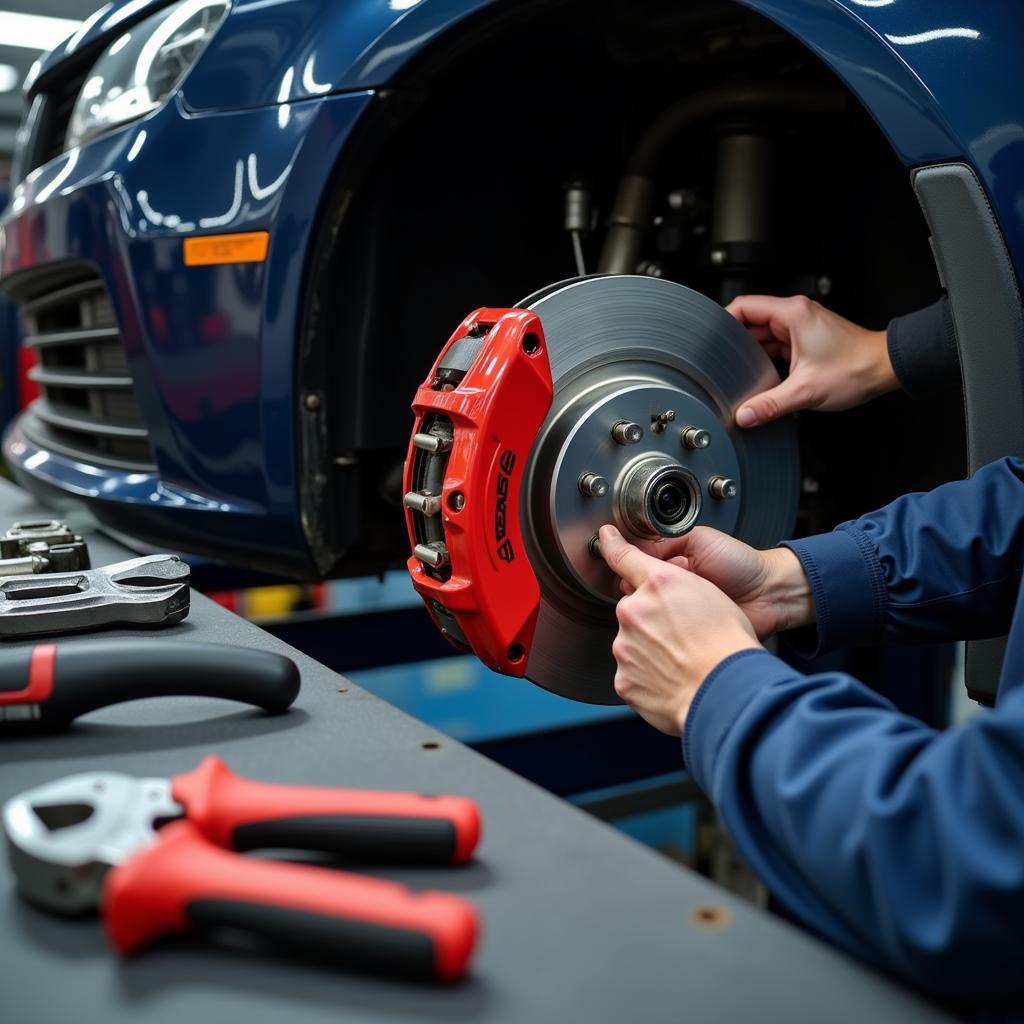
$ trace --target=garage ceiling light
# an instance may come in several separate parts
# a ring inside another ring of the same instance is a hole
[[[38,51],[48,50],[59,44],[76,30],[82,22],[77,20],[48,16],[0,10],[0,44]]]
[[[18,88],[21,76],[17,68],[9,64],[4,63],[0,63],[0,93],[12,92]]]

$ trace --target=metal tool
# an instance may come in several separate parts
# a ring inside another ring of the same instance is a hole
[[[189,609],[189,566],[176,556],[161,554],[141,557],[102,567],[67,573],[9,577],[0,581],[0,638],[13,638],[87,630],[116,624],[151,628],[174,624],[187,616]]]
[[[31,647],[0,651],[0,735],[9,730],[37,729],[54,730],[67,727],[75,718],[90,711],[124,701],[159,696],[200,696],[236,700],[276,713],[284,712],[294,701],[300,686],[299,670],[289,658],[268,651],[217,644],[161,640],[102,639],[60,644],[39,644]]]
[[[66,523],[56,520],[16,521],[0,539],[0,576],[10,576],[50,572],[68,572],[90,568],[88,546],[81,536],[73,533]]]
[[[743,400],[779,381],[770,361],[743,327],[706,296],[660,278],[605,275],[564,282],[531,296],[514,309],[481,309],[470,315],[452,336],[413,401],[416,420],[405,471],[407,525],[414,550],[408,564],[414,583],[436,623],[456,646],[475,651],[492,669],[526,677],[553,692],[592,703],[617,703],[611,645],[617,626],[614,611],[619,582],[597,555],[594,539],[601,525],[612,522],[637,542],[680,536],[699,524],[712,526],[760,547],[774,544],[793,527],[799,479],[795,430],[789,421],[742,432],[733,425],[733,412]]]
[[[462,797],[275,785],[235,777],[218,757],[207,757],[195,770],[167,780],[102,772],[74,775],[19,794],[4,805],[3,820],[13,872],[22,896],[42,908],[67,915],[100,908],[109,940],[118,951],[129,954],[168,934],[233,929],[298,955],[333,959],[349,966],[449,981],[462,977],[472,952],[477,929],[474,907],[461,898],[441,892],[414,892],[396,883],[318,867],[245,858],[229,851],[284,849],[317,851],[362,861],[455,864],[469,859],[480,836],[480,815],[474,802]]]

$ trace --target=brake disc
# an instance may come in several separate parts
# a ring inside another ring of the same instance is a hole
[[[794,426],[785,421],[742,432],[734,426],[733,412],[744,399],[778,382],[773,366],[745,329],[713,301],[678,284],[648,277],[610,276],[567,281],[530,296],[515,310],[477,310],[455,332],[416,397],[417,423],[406,467],[406,510],[414,551],[409,570],[435,621],[456,646],[475,651],[492,669],[527,678],[562,696],[593,703],[617,703],[611,645],[617,629],[614,607],[619,583],[595,550],[597,530],[610,521],[635,542],[680,536],[697,525],[712,526],[760,548],[775,543],[791,529],[795,515],[799,474]]]

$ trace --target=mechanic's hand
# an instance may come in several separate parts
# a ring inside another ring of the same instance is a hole
[[[738,651],[760,646],[748,617],[714,584],[679,565],[666,563],[629,544],[613,526],[604,526],[600,532],[600,552],[611,569],[630,585],[632,592],[617,603],[618,634],[611,648],[618,665],[614,683],[616,693],[650,724],[669,735],[681,735],[692,700],[704,679],[721,660]]]
[[[708,527],[696,527],[682,537],[645,543],[644,549],[655,558],[683,567],[712,583],[733,601],[746,616],[759,639],[763,640],[779,632],[811,623],[816,617],[809,583],[800,561],[789,548],[781,548],[759,551],[729,535]],[[626,594],[632,591],[632,585],[624,580],[621,587]]]
[[[886,331],[869,331],[839,316],[804,296],[780,297],[749,295],[735,298],[725,309],[747,328],[769,356],[787,359],[790,365],[789,375],[777,386],[750,398],[737,409],[736,422],[741,427],[750,427],[768,422],[788,413],[804,409],[840,411],[860,404],[899,387],[888,352]]]

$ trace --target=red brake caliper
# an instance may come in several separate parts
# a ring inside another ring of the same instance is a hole
[[[447,343],[412,404],[416,420],[404,471],[406,521],[414,553],[407,563],[414,584],[438,627],[460,649],[473,651],[488,667],[509,675],[524,675],[539,607],[540,588],[523,546],[519,505],[526,459],[552,402],[553,386],[542,326],[536,314],[522,309],[484,309],[469,315]]]

